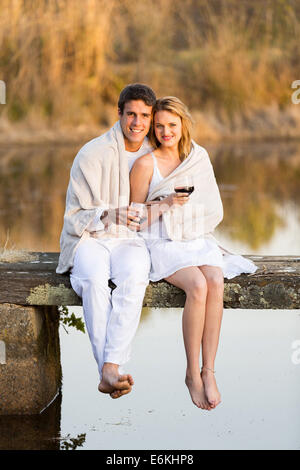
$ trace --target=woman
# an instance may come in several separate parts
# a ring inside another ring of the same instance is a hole
[[[187,362],[186,377],[185,381],[194,404],[203,409],[209,410],[216,407],[222,401],[214,375],[215,360],[219,339],[223,308],[224,277],[232,277],[243,272],[253,272],[257,269],[253,263],[240,256],[235,256],[221,249],[211,234],[223,217],[223,207],[211,164],[207,152],[191,140],[191,117],[186,107],[177,97],[166,97],[157,101],[153,111],[153,122],[151,136],[154,151],[139,158],[135,163],[130,173],[131,201],[137,203],[147,203],[150,229],[140,231],[146,239],[152,262],[150,277],[152,281],[163,279],[185,291],[186,299],[183,314],[183,333]],[[174,187],[182,185],[183,178],[193,178],[194,190],[190,196],[185,193],[174,192]],[[202,367],[200,372],[199,359],[202,346]]]

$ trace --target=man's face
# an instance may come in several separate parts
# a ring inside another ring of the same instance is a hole
[[[121,127],[124,135],[125,145],[126,150],[135,151],[139,149],[144,139],[148,133],[150,128],[151,120],[152,106],[148,106],[141,100],[132,100],[125,103],[123,113],[122,115],[119,109],[119,115]]]

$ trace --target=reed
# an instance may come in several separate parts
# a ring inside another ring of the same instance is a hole
[[[89,119],[89,114],[97,115],[96,109],[106,85],[107,73],[107,62],[110,46],[109,36],[110,18],[113,5],[112,0],[85,0],[84,2],[75,0],[31,0],[1,0],[0,33],[0,53],[1,73],[7,85],[7,106],[3,109],[13,121],[26,117],[36,122],[39,118],[50,121],[61,117],[65,123],[77,123],[84,119]]]
[[[10,247],[9,249],[9,233],[7,233],[7,235],[5,243],[3,247],[0,247],[0,263],[10,263],[23,262],[34,261],[38,260],[38,255],[33,254],[23,249],[17,249],[14,247]]]
[[[296,0],[282,1],[236,0],[143,0],[136,2],[123,0],[0,0],[0,78],[7,84],[7,105],[0,107],[1,116],[12,121],[26,121],[34,126],[45,125],[53,126],[87,124],[110,124],[116,117],[114,110],[119,92],[126,83],[138,81],[150,84],[159,95],[177,94],[193,109],[209,110],[229,116],[253,109],[259,109],[274,103],[283,108],[290,103],[292,81],[300,77],[300,63],[297,59],[300,7]]]

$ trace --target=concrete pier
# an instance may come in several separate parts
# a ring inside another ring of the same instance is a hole
[[[0,415],[33,414],[40,414],[57,395],[61,380],[61,371],[58,326],[59,328],[59,317],[58,306],[81,305],[81,300],[71,288],[69,274],[59,275],[55,272],[59,253],[34,253],[33,261],[6,263],[0,263]],[[257,309],[300,309],[300,257],[275,257],[247,256],[259,266],[255,274],[248,275],[244,274],[225,281],[224,308]],[[163,281],[149,284],[144,299],[144,307],[183,307],[185,302],[185,292]]]
[[[41,306],[35,306],[29,307],[6,303],[0,305],[0,342],[1,346],[0,365],[0,414],[39,414],[54,399],[58,392],[61,382],[61,370],[59,340],[58,332],[59,318],[57,307]]]

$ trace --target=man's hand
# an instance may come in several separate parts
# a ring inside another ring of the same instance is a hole
[[[136,231],[140,231],[140,217],[138,216],[138,212],[131,207],[128,206],[120,208],[105,210],[100,218],[100,220],[103,222],[106,232],[112,223],[118,225],[122,225],[126,226],[131,230]]]

